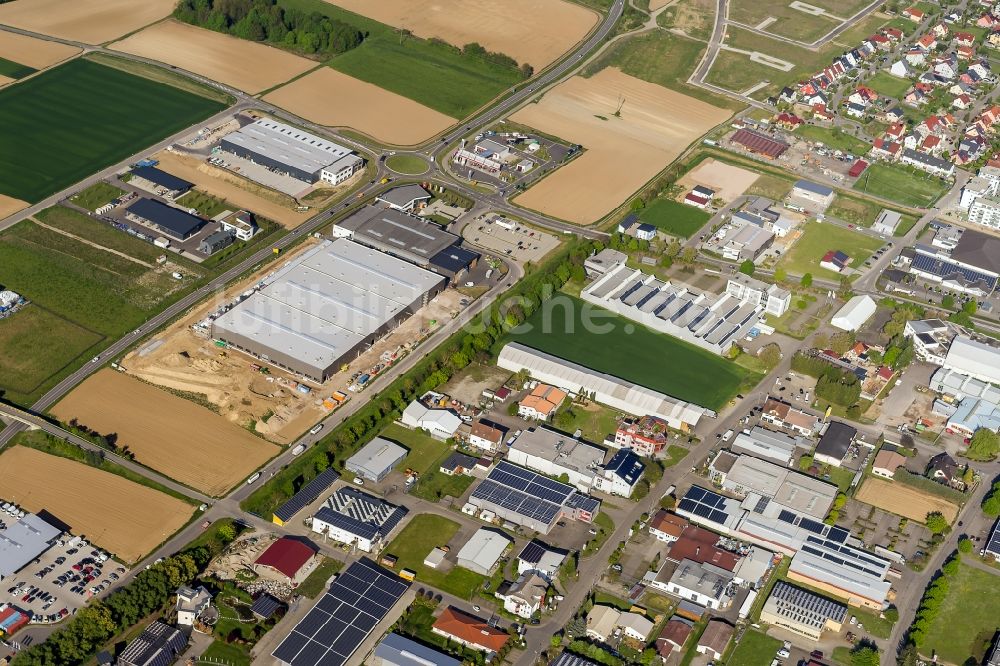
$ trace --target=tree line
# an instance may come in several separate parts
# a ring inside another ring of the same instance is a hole
[[[174,17],[180,21],[255,42],[264,42],[308,54],[331,55],[344,53],[360,45],[368,35],[361,30],[343,21],[326,16],[318,12],[306,12],[296,9],[286,9],[278,4],[278,0],[181,0],[174,11]]]

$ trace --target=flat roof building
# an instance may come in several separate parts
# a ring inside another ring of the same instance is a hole
[[[35,514],[27,513],[24,516],[0,531],[0,579],[13,575],[50,548],[53,542],[62,532]]]
[[[338,185],[362,168],[365,161],[350,149],[294,127],[268,119],[260,119],[239,130],[226,135],[220,140],[220,146],[223,150],[271,169],[286,173],[291,177],[311,184],[321,180]]]
[[[814,454],[814,459],[822,463],[826,463],[839,468],[842,461],[847,454],[857,434],[857,430],[848,424],[836,421],[831,421],[818,442]]]
[[[847,615],[847,606],[782,581],[777,581],[761,612],[760,621],[784,628],[814,641],[820,641],[823,631],[839,632]]]
[[[759,427],[754,427],[748,432],[739,432],[731,444],[731,450],[738,453],[743,453],[770,461],[788,467],[791,463],[798,445],[797,439]]]
[[[813,477],[797,472],[764,460],[741,454],[727,475],[723,488],[743,497],[753,493],[774,501],[796,512],[808,515],[821,520],[825,517],[837,494],[838,488]]]
[[[513,541],[500,531],[484,528],[479,528],[462,547],[457,554],[457,561],[458,565],[475,572],[488,576],[492,574],[504,552],[513,545]]]
[[[400,462],[405,458],[408,452],[401,446],[381,437],[376,437],[345,462],[345,469],[357,475],[362,478],[377,482],[381,480]]]
[[[335,541],[354,546],[364,552],[373,552],[379,550],[407,513],[404,507],[397,506],[349,486],[339,489],[321,506],[312,518],[312,530],[328,536]]]
[[[163,234],[182,242],[193,236],[204,227],[207,222],[201,218],[190,214],[185,211],[152,199],[140,198],[126,209],[126,217],[134,221],[151,225]]]
[[[991,384],[1000,384],[1000,348],[976,341],[964,336],[956,336],[953,340],[946,356],[943,367]]]
[[[506,455],[507,459],[514,463],[553,477],[560,477],[565,474],[568,483],[583,491],[589,490],[593,485],[606,452],[600,448],[550,429],[542,427],[536,427],[521,432],[511,444]]]
[[[375,648],[371,662],[375,666],[461,666],[462,661],[395,633],[388,633]]]
[[[444,288],[444,278],[388,255],[345,239],[321,243],[280,268],[269,280],[267,284],[214,321],[212,336],[263,360],[318,382],[323,382],[336,372],[344,362],[352,360],[377,339],[406,319]]]
[[[405,212],[411,212],[416,208],[430,200],[433,196],[421,186],[416,184],[409,184],[393,188],[377,196],[378,201],[385,203],[395,210],[399,210]]]
[[[133,178],[132,184],[150,186],[142,188],[151,190],[159,186],[164,189],[168,198],[174,199],[193,189],[192,183],[152,166],[143,166],[141,167],[134,167],[131,171]],[[134,182],[137,178],[141,182]]]
[[[819,536],[809,536],[793,557],[788,572],[789,579],[800,582],[846,600],[849,605],[865,607],[880,611],[884,609],[891,585],[886,579],[891,563],[886,559],[865,551]]]

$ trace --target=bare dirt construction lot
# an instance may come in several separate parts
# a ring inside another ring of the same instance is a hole
[[[162,151],[155,156],[160,162],[159,168],[165,171],[195,184],[196,188],[210,194],[225,199],[232,204],[246,209],[276,222],[289,229],[297,227],[309,218],[315,212],[297,212],[292,207],[297,204],[291,197],[267,189],[228,171],[214,167],[200,158],[189,156],[183,156],[173,151]]]
[[[170,20],[150,27],[112,45],[113,49],[153,59],[188,70],[247,92],[255,94],[289,80],[317,66],[316,62],[271,47]]]
[[[13,198],[3,194],[0,194],[0,219],[3,219],[27,207],[27,203],[21,200]]]
[[[128,563],[136,562],[184,525],[193,513],[194,507],[178,499],[105,471],[71,460],[51,455],[23,446],[16,446],[6,450],[0,457],[0,476],[3,480],[3,497],[33,512],[45,510],[69,526],[74,534],[81,535]]]
[[[89,378],[52,409],[52,413],[65,422],[75,418],[81,424],[105,434],[117,433],[119,446],[127,445],[138,461],[178,481],[217,497],[238,483],[276,454],[278,448],[199,405],[111,369],[104,369]]]
[[[530,63],[537,71],[546,67],[584,38],[598,21],[598,13],[564,0],[452,0],[326,0],[341,7],[395,27],[409,29],[417,36],[425,38],[437,37],[459,47],[471,42],[479,43],[487,49],[509,55],[520,63]]]
[[[144,0],[140,3],[133,0],[31,0],[31,2],[10,2],[0,6],[0,23],[29,31],[90,44],[102,44],[139,29],[169,15],[176,4],[175,0]]]
[[[692,141],[728,118],[730,112],[660,86],[626,75],[616,68],[607,68],[588,78],[574,77],[546,93],[540,102],[526,106],[512,115],[512,120],[584,146],[585,153],[545,178],[517,198],[517,204],[578,224],[591,224],[606,215],[676,158]],[[620,118],[614,115],[621,104]]]
[[[0,57],[40,70],[67,59],[79,53],[80,49],[72,46],[5,31],[0,31]]]
[[[686,189],[699,185],[712,189],[716,192],[715,196],[724,200],[728,203],[740,196],[757,180],[759,174],[749,170],[720,162],[710,158],[699,164],[680,179],[677,183]]]
[[[316,123],[330,127],[349,127],[383,142],[396,145],[415,145],[455,124],[455,119],[401,96],[327,67],[323,67],[265,96],[265,100]]]
[[[928,513],[939,512],[951,523],[955,520],[959,508],[947,500],[922,492],[916,488],[882,479],[868,478],[855,495],[855,499],[904,517],[923,523]]]

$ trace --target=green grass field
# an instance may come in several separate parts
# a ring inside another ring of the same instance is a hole
[[[420,474],[423,474],[431,468],[443,454],[449,450],[448,445],[432,438],[422,430],[411,430],[401,426],[392,424],[379,435],[385,438],[398,443],[408,449],[409,453],[396,469],[412,468]]]
[[[899,165],[891,165],[875,162],[866,171],[855,183],[853,189],[885,198],[903,205],[926,208],[930,206],[949,190],[949,185],[939,178]]]
[[[1000,585],[1000,573],[991,573],[962,564],[957,574],[949,578],[949,592],[929,630],[920,651],[924,654],[936,653],[939,661],[954,664],[964,664],[971,657],[978,663],[984,652],[984,644],[991,640],[1000,627],[1000,596],[994,593],[984,594],[987,590],[997,590]]]
[[[578,429],[582,431],[582,438],[590,442],[599,443],[603,442],[605,437],[617,430],[619,412],[594,402],[590,402],[586,407],[575,404],[570,407],[568,411],[556,416],[558,427],[568,433],[573,433]],[[571,414],[567,417],[561,414]]]
[[[683,238],[688,238],[699,231],[712,217],[703,210],[665,198],[658,198],[637,213],[642,221],[653,225],[666,233]]]
[[[395,555],[398,559],[395,567],[398,572],[405,568],[416,572],[416,583],[424,583],[464,599],[470,599],[481,587],[486,577],[455,565],[448,573],[424,566],[423,560],[433,548],[448,544],[460,528],[459,524],[446,518],[432,514],[421,514],[415,516],[387,547],[385,553]],[[460,544],[450,544],[454,550]]]
[[[812,272],[813,276],[839,280],[840,274],[820,267],[819,262],[828,250],[841,250],[852,258],[850,266],[857,268],[883,244],[879,238],[870,236],[839,226],[812,221],[806,223],[803,233],[777,265],[794,275],[801,275]]]
[[[89,211],[93,211],[109,203],[120,196],[125,192],[121,189],[103,181],[100,181],[89,186],[70,198],[73,203]]]
[[[147,263],[154,264],[163,251],[150,243],[143,241],[95,219],[63,206],[55,206],[36,213],[35,219],[47,225],[85,239],[100,246],[121,252]],[[178,257],[172,257],[172,261],[185,266],[190,270],[195,270],[195,264]]]
[[[0,141],[0,192],[30,202],[36,202],[75,183],[83,178],[223,109],[221,103],[84,59],[76,59],[18,84],[0,90],[0,123],[4,128]]]
[[[590,76],[607,67],[619,67],[625,74],[674,90],[719,107],[734,111],[742,110],[745,105],[723,96],[714,94],[686,83],[701,57],[705,47],[703,43],[660,30],[622,40],[583,70],[583,76]]]
[[[228,666],[248,666],[252,663],[248,652],[238,645],[225,643],[224,641],[216,639],[201,655],[204,660]]]
[[[15,79],[20,79],[36,72],[36,69],[21,64],[4,58],[0,58],[0,75]]]
[[[726,663],[726,666],[768,666],[776,656],[776,652],[782,647],[782,642],[759,631],[750,629],[746,631]]]
[[[762,29],[766,32],[809,43],[826,34],[839,25],[837,20],[824,15],[813,15],[793,9],[786,0],[738,0],[732,4],[729,18],[744,25],[756,26],[766,19],[773,18],[778,19]]]
[[[450,449],[434,461],[428,470],[422,474],[409,492],[413,495],[430,501],[436,502],[447,496],[458,498],[466,491],[475,479],[470,476],[462,474],[454,475],[448,475],[440,472],[440,466],[451,453]]]
[[[874,222],[882,208],[879,204],[867,200],[849,196],[838,192],[829,208],[825,212],[825,216],[836,218],[859,226],[870,227]]]
[[[803,125],[794,133],[801,138],[822,143],[827,147],[833,150],[839,150],[859,156],[870,150],[870,145],[840,130],[812,125]]]
[[[910,80],[896,77],[884,71],[880,71],[864,84],[875,90],[880,95],[887,96],[899,100],[903,97],[912,84]]]
[[[419,175],[425,173],[429,167],[426,161],[416,155],[404,154],[398,154],[388,157],[385,161],[385,166],[398,173],[410,175]]]
[[[536,311],[523,327],[524,331],[510,336],[512,340],[585,366],[662,392],[668,395],[716,410],[725,405],[735,394],[756,384],[761,377],[712,353],[667,335],[656,332],[576,298],[561,295]],[[602,334],[586,330],[595,326],[584,324],[585,311],[590,323],[607,330]]]
[[[338,572],[344,567],[341,561],[328,557],[324,557],[322,561],[306,578],[296,589],[296,593],[311,598],[316,598],[321,593],[325,591],[327,582],[332,575]]]

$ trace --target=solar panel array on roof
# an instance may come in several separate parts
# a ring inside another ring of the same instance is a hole
[[[1000,520],[998,520],[993,529],[988,543],[985,548],[985,552],[991,555],[995,558],[1000,558]]]
[[[958,278],[970,284],[981,283],[990,291],[996,286],[997,278],[987,274],[938,257],[931,256],[918,252],[914,256],[912,262],[913,269],[943,278],[954,279]]]
[[[828,539],[839,543],[845,543],[851,532],[839,527],[832,527],[827,536]]]
[[[790,511],[783,509],[779,513],[778,520],[793,525],[798,515]]]
[[[547,549],[541,544],[536,541],[531,540],[524,548],[518,556],[519,559],[527,563],[534,564],[539,563],[547,551]]]
[[[869,556],[854,548],[825,539],[809,536],[801,550],[836,564],[849,567],[876,577],[882,577],[883,572],[879,570],[885,568],[886,560],[873,556]]]
[[[282,603],[274,597],[268,594],[263,594],[253,602],[250,608],[251,613],[259,617],[266,619],[271,617],[280,607]]]
[[[727,497],[697,486],[692,486],[678,504],[679,509],[701,517],[718,524],[725,524],[729,514],[724,511]]]
[[[800,527],[816,534],[822,534],[825,527],[824,523],[803,517],[799,524]]]
[[[290,519],[299,511],[319,498],[340,476],[331,468],[327,468],[304,486],[301,490],[275,511],[273,515],[284,522]]]
[[[283,663],[292,666],[343,666],[407,590],[410,584],[363,557],[341,573],[326,593],[271,654]]]

